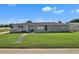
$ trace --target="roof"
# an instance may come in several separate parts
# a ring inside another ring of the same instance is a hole
[[[31,23],[25,23],[13,24],[14,25],[68,25],[63,23],[49,22],[33,22]]]

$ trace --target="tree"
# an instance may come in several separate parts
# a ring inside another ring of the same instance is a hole
[[[30,21],[25,22],[28,23],[32,23],[32,21],[28,20]]]
[[[62,23],[62,21],[58,21],[58,23]]]
[[[74,19],[69,22],[73,23],[79,23],[79,19]]]
[[[1,24],[0,27],[8,27],[8,24]]]
[[[66,22],[67,25],[69,22]]]
[[[13,26],[13,23],[12,23],[8,25],[10,28],[13,28],[12,24]]]

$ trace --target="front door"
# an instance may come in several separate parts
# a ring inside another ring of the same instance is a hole
[[[34,29],[31,29],[31,32],[34,32]]]
[[[47,31],[47,26],[46,24],[44,30]]]

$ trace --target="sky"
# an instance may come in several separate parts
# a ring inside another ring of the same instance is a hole
[[[79,4],[0,4],[0,24],[4,24],[17,23],[24,23],[28,21],[29,20],[31,20],[33,22],[56,22],[61,21],[65,23],[65,22],[69,22],[70,20],[79,18]]]

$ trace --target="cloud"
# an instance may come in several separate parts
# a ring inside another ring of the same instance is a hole
[[[73,11],[75,10],[71,10],[71,13],[75,12]]]
[[[74,12],[79,13],[79,9],[74,9],[76,10],[71,10],[71,14],[72,13]]]
[[[55,10],[58,8],[56,7],[51,8],[54,10]]]
[[[57,7],[52,7],[54,8],[49,7],[46,7],[42,8],[42,11],[44,12],[48,12],[57,13],[61,13],[65,11],[63,10],[57,10]]]
[[[52,10],[52,8],[50,7],[45,7],[41,9],[43,12],[51,12]]]
[[[57,13],[61,13],[65,11],[63,10],[55,10],[52,12]]]
[[[27,19],[20,19],[10,18],[4,22],[5,24],[14,23],[25,23]]]
[[[53,20],[51,19],[47,20],[49,19],[39,18],[35,18],[35,19],[31,21],[36,22],[53,22]]]
[[[79,9],[76,9],[76,12],[79,12]]]
[[[40,17],[39,18],[31,19],[19,19],[11,18],[5,22],[8,24],[11,23],[24,23],[28,21],[29,20],[31,20],[33,22],[53,22],[53,20],[51,19],[47,20],[49,19],[45,19]]]
[[[52,10],[53,13],[61,13],[65,11],[63,10],[57,10],[57,7],[53,7]]]

